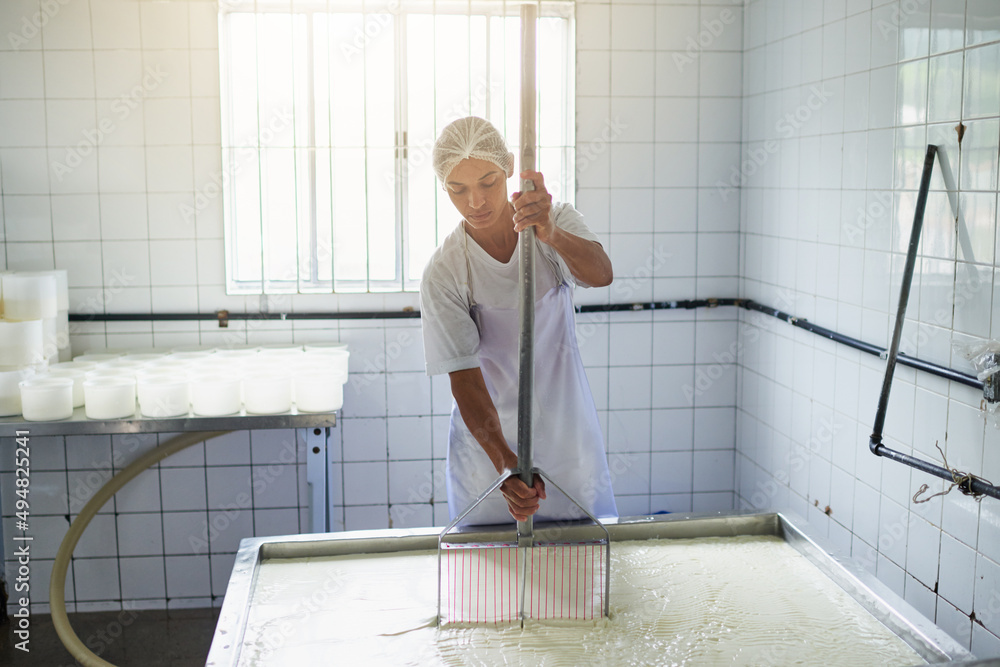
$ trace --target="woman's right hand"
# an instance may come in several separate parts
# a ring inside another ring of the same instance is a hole
[[[523,521],[538,511],[540,504],[540,500],[546,499],[545,485],[542,476],[535,474],[531,488],[521,480],[519,476],[512,476],[506,479],[500,488],[508,505],[508,509],[513,518],[518,521]],[[502,469],[516,470],[518,466],[517,456],[508,449],[509,455],[505,454]]]

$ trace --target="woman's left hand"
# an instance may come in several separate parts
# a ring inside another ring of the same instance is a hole
[[[534,190],[513,193],[511,198],[515,210],[514,219],[514,230],[519,233],[529,227],[534,227],[537,238],[544,243],[549,243],[553,235],[558,230],[549,217],[552,198],[545,188],[543,176],[540,172],[527,170],[520,173],[521,180],[530,180],[534,185]]]

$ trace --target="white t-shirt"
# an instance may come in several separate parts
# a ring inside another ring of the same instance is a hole
[[[463,225],[459,224],[435,251],[424,270],[420,290],[422,321],[427,375],[433,375],[479,367],[479,333],[470,312],[473,300],[482,307],[517,309],[519,296],[518,253],[516,249],[508,263],[501,262],[492,257],[465,233]],[[536,300],[560,283],[577,284],[566,263],[551,246],[536,240]],[[567,203],[553,203],[550,214],[553,223],[564,230],[587,240],[598,241],[598,237],[584,224],[582,215]]]

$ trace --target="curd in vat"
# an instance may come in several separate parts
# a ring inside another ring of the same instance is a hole
[[[611,617],[592,621],[535,621],[503,626],[436,626],[437,552],[407,551],[382,554],[268,560],[259,567],[240,653],[240,665],[301,665],[322,663],[377,665],[739,665],[911,665],[924,663],[918,655],[782,539],[770,536],[612,542]]]

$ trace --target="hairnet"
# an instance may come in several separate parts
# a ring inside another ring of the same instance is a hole
[[[479,159],[491,162],[502,168],[508,178],[513,175],[514,155],[508,149],[504,138],[490,122],[482,118],[470,116],[456,120],[443,129],[433,148],[433,168],[443,187],[452,170],[463,160],[469,158]]]

